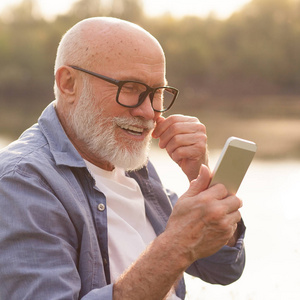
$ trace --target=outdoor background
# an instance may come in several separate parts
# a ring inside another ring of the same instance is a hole
[[[183,9],[194,1],[152,1],[163,3],[168,2],[170,8],[161,14],[150,14],[143,0],[76,0],[62,13],[47,17],[42,9],[41,0],[23,0],[3,8],[0,12],[0,133],[1,147],[17,137],[29,126],[35,122],[46,105],[53,100],[53,67],[57,46],[63,33],[77,22],[87,17],[98,16],[115,16],[137,23],[154,35],[164,48],[167,59],[167,77],[169,84],[180,89],[180,96],[170,113],[195,115],[206,125],[212,168],[227,138],[232,135],[255,141],[258,146],[258,152],[239,192],[239,196],[244,200],[243,216],[247,226],[246,244],[247,248],[247,266],[242,279],[228,287],[211,286],[193,278],[188,278],[188,300],[209,299],[236,299],[241,300],[298,299],[300,292],[300,277],[298,273],[300,266],[299,248],[300,220],[300,159],[300,0],[260,0],[244,1],[245,5],[223,17],[216,13],[187,15],[172,14],[172,2]],[[165,183],[180,194],[189,186],[184,177],[174,177],[181,172],[165,155],[164,151],[157,149],[154,141],[151,155]],[[225,1],[213,1],[224,6]]]

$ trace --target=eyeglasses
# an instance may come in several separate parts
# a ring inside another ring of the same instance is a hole
[[[164,112],[171,108],[177,97],[179,90],[173,87],[165,86],[153,88],[141,82],[129,80],[125,80],[127,81],[113,79],[103,75],[72,65],[70,67],[77,70],[81,71],[106,81],[119,87],[116,96],[116,102],[125,107],[132,108],[138,107],[144,102],[148,95],[150,99],[153,110],[157,112]]]

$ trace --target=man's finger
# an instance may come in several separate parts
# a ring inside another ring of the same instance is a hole
[[[211,174],[209,168],[205,165],[201,165],[200,171],[198,176],[196,179],[191,182],[189,190],[184,194],[187,196],[193,196],[198,194],[203,191],[207,189],[211,179]]]

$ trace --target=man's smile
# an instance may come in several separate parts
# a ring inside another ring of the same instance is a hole
[[[145,136],[152,130],[154,129],[154,122],[151,120],[142,120],[139,118],[133,118],[135,119],[124,117],[115,117],[114,120],[115,125],[124,131],[132,136],[140,137]]]
[[[139,136],[143,134],[144,130],[143,128],[130,125],[119,125],[119,127],[131,134],[134,135],[135,135]]]

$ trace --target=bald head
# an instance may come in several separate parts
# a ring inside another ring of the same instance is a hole
[[[163,51],[158,41],[149,33],[138,25],[119,19],[107,17],[97,17],[83,20],[70,29],[63,37],[59,45],[55,65],[55,73],[59,67],[66,65],[77,65],[88,68],[92,68],[96,63],[104,67],[115,63],[119,63],[133,56],[143,56],[145,60],[154,58],[150,56],[156,55],[164,60],[164,56]],[[148,51],[149,47],[151,51]]]

